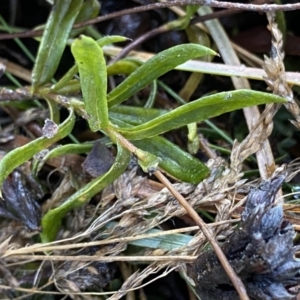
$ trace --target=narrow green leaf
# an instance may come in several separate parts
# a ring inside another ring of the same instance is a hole
[[[183,30],[184,29],[189,25],[191,20],[193,16],[197,11],[199,7],[200,6],[194,5],[187,5],[185,9],[186,11],[186,13],[184,17],[182,17],[180,26],[181,27],[177,28]]]
[[[166,139],[162,137],[157,136],[151,138],[132,142],[137,147],[141,149],[149,152],[153,154],[161,159],[159,166],[166,171],[171,175],[176,178],[182,181],[197,184],[209,174],[209,169],[200,161]]]
[[[224,92],[205,97],[199,99],[181,106],[170,112],[156,118],[146,123],[134,127],[122,128],[116,128],[126,139],[135,140],[143,139],[158,135],[173,129],[181,127],[190,123],[203,121],[205,120],[222,114],[228,112],[246,107],[269,103],[282,103],[286,102],[285,99],[275,95],[266,93],[249,90],[235,90],[237,91]]]
[[[130,40],[127,37],[115,35],[110,35],[112,36],[105,36],[97,40],[97,43],[100,47],[104,47],[103,46],[115,43],[124,42]]]
[[[95,0],[85,0],[83,4],[77,17],[76,18],[76,23],[82,22],[96,17],[99,13],[100,9],[100,6],[99,1]]]
[[[37,174],[41,169],[46,161],[49,159],[68,154],[80,154],[90,152],[93,146],[93,143],[85,143],[83,144],[69,144],[61,146],[59,146],[51,150],[41,159],[35,159],[33,162],[32,173],[33,171],[34,176],[37,176]]]
[[[166,110],[155,109],[149,108],[135,107],[131,106],[119,105],[121,106],[117,106],[110,108],[109,115],[109,116],[115,120],[119,120],[127,123],[131,125],[137,125],[142,124],[167,113],[169,112]],[[122,125],[115,124],[121,127]]]
[[[4,157],[0,162],[0,187],[2,184],[5,179],[13,170],[21,165],[30,159],[35,155],[41,151],[45,149],[66,136],[70,133],[75,123],[75,116],[73,112],[74,111],[70,111],[70,115],[59,127],[57,133],[53,137],[49,138],[45,137],[41,137],[21,147],[15,149],[8,153]]]
[[[57,124],[61,123],[60,122],[60,113],[59,108],[57,103],[50,99],[46,96],[44,97],[48,105],[49,110],[50,114],[50,119]]]
[[[150,93],[146,102],[144,105],[144,108],[152,108],[155,102],[155,101],[157,94],[157,80],[154,80],[151,85],[151,88]]]
[[[75,193],[70,197],[59,207],[54,209],[47,212],[42,219],[42,225],[43,231],[41,237],[43,242],[49,242],[54,240],[57,233],[61,224],[61,222],[66,213],[75,208],[80,207],[111,183],[122,174],[125,170],[129,162],[130,158],[130,152],[118,145],[118,153],[115,162],[109,171],[104,175],[100,177],[93,180]]]
[[[145,235],[156,234],[158,236],[154,236],[136,240],[129,241],[128,243],[139,247],[154,249],[162,249],[170,251],[185,246],[192,240],[193,236],[185,234],[177,234],[179,233],[171,234],[166,234],[166,231],[158,229],[150,229],[144,233]],[[105,227],[110,230],[115,227],[118,226],[118,222],[109,222]],[[103,239],[108,238],[108,236],[105,232],[103,235]]]
[[[156,79],[167,72],[173,69],[177,66],[191,59],[207,55],[215,55],[216,53],[212,50],[203,46],[198,45],[194,44],[183,44],[171,48],[161,52],[153,57],[147,61],[140,67],[129,76],[119,85],[107,95],[108,104],[110,107],[122,102],[126,100],[133,95],[142,89]]]
[[[100,9],[100,5],[98,1],[96,0],[85,0],[83,3],[79,13],[78,14],[76,18],[75,23],[79,23],[85,21],[95,18],[99,13]],[[72,30],[70,36],[74,37],[77,36],[86,30],[87,26],[85,26],[80,28]]]
[[[68,80],[64,81],[65,82],[59,81],[59,85],[57,87],[56,85],[50,88],[52,89],[48,91],[50,92],[52,92],[54,91],[61,95],[78,95],[80,91],[80,81],[76,79],[71,80],[66,77],[63,78]]]
[[[131,141],[135,146],[151,154],[160,159],[159,166],[160,167],[174,177],[182,181],[197,184],[208,175],[209,170],[203,163],[191,155],[169,141],[162,137],[156,136],[151,138]],[[164,110],[139,108],[133,107],[128,107],[121,105],[110,109],[119,113],[110,112],[111,122],[120,128],[129,127],[133,128],[135,127],[130,125],[144,124],[146,122],[167,112]]]
[[[79,69],[80,79],[82,92],[85,105],[85,109],[88,115],[88,122],[92,131],[97,131],[108,126],[109,122],[108,117],[108,112],[106,95],[107,87],[107,79],[106,64],[102,49],[91,37],[82,36],[75,40],[71,46],[71,50]]]
[[[153,237],[137,240],[130,241],[129,244],[141,247],[153,249],[163,249],[169,251],[171,251],[185,246],[192,240],[192,236],[184,234],[163,235],[163,231],[158,229],[152,229],[148,231],[147,230],[146,234],[150,234],[161,233],[161,235],[159,236]]]
[[[138,163],[142,169],[145,173],[150,173],[150,174],[154,173],[157,169],[160,162],[161,162],[161,158],[148,151],[137,148],[134,154],[138,159]]]
[[[187,138],[188,136],[188,143],[187,148],[189,153],[194,154],[195,154],[199,151],[200,145],[200,139],[198,133],[198,128],[197,123],[189,123],[191,124],[187,124],[188,133]]]
[[[32,73],[33,89],[34,90],[38,87],[50,81],[57,69],[67,41],[70,31],[83,3],[83,0],[57,0],[52,8],[39,48],[36,62]]]
[[[51,91],[59,92],[59,94],[62,90],[66,89],[66,84],[67,86],[70,82],[78,72],[78,67],[77,65],[73,65],[62,78],[55,84],[51,86]],[[80,86],[79,84],[78,91],[80,91]]]
[[[124,74],[128,75],[135,71],[139,66],[140,68],[141,63],[139,63],[135,60],[129,59],[125,59],[117,61],[113,64],[108,66],[107,68],[107,72],[109,76],[114,75]]]
[[[54,91],[65,94],[65,90],[69,89],[68,88],[67,85],[69,85],[71,81],[78,72],[78,67],[76,63],[74,66],[70,68],[66,74],[54,85],[51,88],[52,91]],[[120,36],[107,36],[97,40],[97,44],[101,47],[105,45],[118,42],[122,42],[128,40],[128,38]],[[80,87],[76,86],[76,90],[78,90],[79,92]],[[114,70],[116,69],[112,67]]]

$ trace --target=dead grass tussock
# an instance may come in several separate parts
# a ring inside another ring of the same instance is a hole
[[[97,212],[93,211],[94,206],[88,205],[69,214],[67,220],[70,224],[67,229],[63,228],[59,234],[62,238],[47,244],[33,244],[30,236],[26,235],[24,231],[14,236],[8,226],[5,234],[2,230],[1,242],[2,269],[6,271],[11,283],[15,282],[16,290],[25,291],[18,288],[18,281],[15,277],[13,265],[18,262],[23,262],[30,259],[38,264],[44,264],[41,268],[49,272],[49,281],[54,283],[58,290],[66,294],[80,292],[80,287],[86,286],[82,283],[78,283],[80,270],[88,271],[90,275],[97,275],[97,267],[92,265],[100,261],[154,261],[145,270],[136,272],[126,279],[122,287],[111,299],[119,299],[129,290],[138,288],[144,279],[162,269],[169,267],[168,271],[181,265],[185,261],[192,259],[201,252],[206,240],[200,230],[186,246],[171,250],[158,249],[154,250],[142,251],[142,255],[122,256],[122,252],[126,249],[128,242],[138,239],[143,239],[154,236],[146,233],[151,229],[158,226],[167,220],[175,216],[180,217],[184,216],[185,212],[167,189],[155,192],[146,197],[140,197],[139,192],[148,181],[144,178],[136,175],[135,170],[131,170],[119,177],[107,190],[113,191],[114,196],[110,196],[111,201],[106,201],[105,205],[99,206]],[[210,176],[197,186],[184,183],[175,184],[177,190],[182,193],[195,209],[210,209],[216,213],[216,224],[210,224],[210,228],[213,234],[219,238],[225,238],[234,230],[229,221],[232,214],[244,201],[235,201],[235,195],[248,189],[250,185],[243,180],[239,180],[241,173],[237,176],[235,185],[227,179],[234,179],[228,176],[229,170],[224,161],[217,159],[208,163],[213,170],[219,168],[221,172],[212,172]],[[179,229],[164,233],[163,231],[155,235],[166,236],[170,233],[178,233],[184,231]],[[95,214],[96,219],[87,226],[86,222],[78,222],[77,219],[92,221]],[[37,271],[35,283],[42,274]],[[295,174],[298,164],[290,172]],[[38,293],[42,292],[41,288],[37,288],[34,292]],[[195,226],[184,230],[195,231]],[[155,214],[155,218],[149,218],[149,214]],[[33,292],[29,288],[24,290],[28,293]],[[105,191],[102,197],[107,197]]]
[[[198,231],[187,244],[170,250],[142,248],[139,254],[127,256],[123,254],[131,241],[163,236],[167,239],[169,234],[193,232],[199,228],[195,226],[174,230],[148,233],[152,228],[160,228],[161,224],[174,217],[186,217],[186,212],[165,187],[158,191],[152,188],[148,178],[136,175],[136,167],[122,175],[103,191],[98,205],[90,204],[69,213],[59,233],[56,241],[45,244],[34,243],[34,237],[24,229],[17,226],[15,221],[3,221],[0,233],[0,270],[2,274],[0,289],[2,295],[7,295],[14,290],[25,295],[14,298],[21,299],[32,294],[70,295],[74,299],[95,299],[108,294],[111,300],[119,299],[130,291],[138,289],[151,282],[143,282],[151,274],[156,274],[164,268],[163,273],[155,278],[164,276],[175,269],[184,269],[184,262],[189,261],[202,252],[207,240],[202,232]],[[230,166],[220,156],[210,160],[206,163],[211,171],[210,176],[197,185],[182,183],[173,184],[177,191],[182,194],[195,210],[201,209],[216,213],[215,222],[209,224],[212,235],[219,239],[226,239],[234,230],[233,224],[239,217],[239,209],[244,203],[245,195],[252,183],[246,182],[243,178],[242,165],[245,159],[257,151],[270,134],[273,127],[272,120],[280,105],[268,105],[257,123],[243,142],[233,144]],[[294,125],[300,129],[299,107],[293,99],[292,91],[286,83],[282,49],[282,37],[274,21],[273,16],[268,14],[269,28],[272,33],[272,58],[265,58],[266,83],[273,92],[288,99],[285,105],[295,118]],[[151,262],[143,271],[136,271],[124,279],[124,283],[118,291],[98,293],[90,292],[82,292],[86,287],[95,286],[101,272],[106,274],[101,276],[109,282],[110,276],[108,269],[102,269],[101,261],[107,262],[114,261],[138,261]],[[69,176],[65,175],[64,179],[44,206],[45,211],[58,205],[68,197],[71,189]],[[15,266],[30,260],[35,264],[37,271],[20,277],[19,271]],[[299,172],[299,161],[288,166],[290,179]],[[47,291],[47,286],[54,284],[59,292]],[[20,285],[25,282],[33,283],[31,288],[21,288]]]

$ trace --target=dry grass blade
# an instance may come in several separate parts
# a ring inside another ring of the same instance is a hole
[[[239,144],[236,142],[233,148],[231,158],[231,168],[233,172],[239,173],[242,167],[243,161],[251,154],[256,153],[259,168],[261,176],[264,179],[268,178],[275,168],[274,160],[270,145],[264,134],[266,128],[261,124],[257,126],[254,125],[257,124],[260,114],[257,106],[243,109],[248,128],[250,133],[246,139]],[[207,26],[216,44],[225,63],[232,65],[240,66],[240,61],[232,46],[226,33],[222,26],[218,20],[213,20],[205,23]],[[232,81],[235,88],[238,89],[244,88],[249,89],[251,88],[249,82],[245,78],[231,77]],[[203,7],[198,10],[201,15],[211,13],[211,9],[208,7]],[[254,130],[255,126],[257,131]]]
[[[199,230],[199,226],[190,226],[192,227],[180,228],[176,229],[143,234],[134,236],[123,237],[97,241],[92,242],[76,243],[61,245],[56,244],[65,243],[71,240],[65,239],[59,240],[54,243],[38,244],[18,249],[5,249],[2,254],[3,258],[11,256],[23,255],[31,253],[51,251],[58,250],[67,250],[74,249],[85,248],[93,246],[97,246],[114,243],[125,242],[130,242],[143,239],[149,239],[153,237],[164,237],[170,235],[181,233],[190,232],[194,231]],[[239,221],[239,219],[234,220],[226,220],[207,224],[208,227],[217,227],[223,225],[235,223]]]
[[[191,60],[187,62],[178,66],[174,69],[181,70],[191,72],[197,72],[201,73],[228,76],[236,76],[244,78],[259,80],[264,80],[265,73],[263,69],[246,67],[245,65],[238,65],[215,63]],[[148,52],[138,51],[131,51],[127,56],[138,59],[144,62],[150,59],[154,54]],[[293,72],[286,72],[287,82],[292,85],[300,86],[300,78],[299,73]],[[106,54],[112,56],[118,56],[122,49],[121,47],[113,46],[106,46],[102,48]],[[239,53],[241,52],[245,55],[241,47],[238,47]],[[234,50],[236,47],[232,43]],[[260,64],[260,60],[258,63]]]
[[[1,66],[5,66],[7,71],[16,76],[28,82],[31,82],[31,72],[25,68],[17,64],[7,60],[8,59],[4,59],[0,58],[0,69],[1,71]]]
[[[266,55],[265,58],[265,62],[263,67],[267,75],[264,78],[268,86],[269,90],[273,91],[274,94],[278,95],[287,99],[288,103],[284,104],[288,111],[292,114],[296,121],[290,121],[296,128],[300,129],[300,110],[299,106],[295,100],[293,94],[292,90],[288,84],[286,76],[285,67],[283,61],[284,57],[283,46],[283,37],[275,21],[275,17],[274,13],[267,13],[268,21],[269,22],[268,29],[270,30],[272,37],[271,55],[269,59]]]
[[[175,269],[176,268],[167,268],[162,274],[158,276],[154,279],[144,284],[141,282],[151,274],[155,274],[160,271],[163,267],[161,266],[157,266],[154,262],[154,264],[147,267],[147,268],[140,272],[136,272],[131,275],[124,283],[118,292],[117,292],[111,297],[107,300],[116,300],[121,298],[125,295],[126,295],[128,291],[131,291],[139,289],[147,285],[161,277],[163,277]]]
[[[123,248],[117,248],[135,239],[145,238],[152,235],[143,233],[172,217],[186,215],[186,211],[178,203],[166,189],[148,196],[133,201],[133,197],[138,189],[133,182],[145,183],[133,171],[127,172],[112,185],[117,198],[115,207],[111,210],[110,205],[101,208],[96,212],[97,222],[87,230],[85,226],[81,227],[76,225],[76,236],[71,229],[64,230],[65,240],[60,239],[54,244],[47,245],[21,246],[12,241],[3,254],[2,260],[6,261],[10,267],[16,262],[20,263],[27,259],[40,259],[52,264],[55,274],[67,276],[58,272],[60,269],[61,261],[84,266],[90,261],[126,260],[155,261],[154,265],[150,265],[146,272],[141,272],[136,274],[135,280],[128,279],[122,288],[113,299],[118,299],[126,294],[132,288],[140,288],[139,283],[149,275],[168,266],[177,267],[181,265],[183,261],[194,261],[196,253],[203,252],[202,247],[207,240],[200,230],[186,246],[168,251],[158,249],[147,253],[143,256],[123,256],[119,253]],[[227,225],[229,216],[229,209],[234,210],[233,204],[234,191],[240,187],[245,188],[245,181],[236,182],[232,187],[228,183],[228,172],[225,170],[221,177],[215,173],[224,164],[223,160],[218,159],[209,161],[209,166],[212,171],[210,177],[196,187],[191,185],[181,184],[175,184],[176,189],[185,195],[191,205],[197,209],[202,208],[209,210],[213,208],[219,222],[212,223],[209,230],[213,236],[225,238],[232,232],[233,227]],[[113,216],[120,221],[113,226],[103,231],[102,240],[86,242],[79,242],[88,235],[82,234],[88,232],[95,235],[101,227],[108,220]],[[57,286],[62,293],[66,295],[66,288],[71,294],[80,295],[74,292],[77,287],[67,279],[63,280],[58,277],[56,278]],[[101,250],[98,255],[75,255],[69,250],[76,248],[89,248],[101,245]],[[43,293],[43,289],[40,285],[35,291],[23,289],[23,293]],[[155,211],[157,216],[155,221],[148,218],[147,210]],[[32,252],[43,252],[46,251],[53,251],[50,256],[42,255],[34,256]],[[89,206],[85,208],[87,220],[91,214],[95,214],[94,207],[89,213]],[[98,293],[81,293],[82,298],[88,295],[101,295]],[[122,226],[129,221],[133,222],[130,228]],[[115,212],[124,210],[123,217]],[[105,245],[114,244],[114,247],[102,248]],[[296,164],[290,170],[294,173],[297,168]],[[181,231],[195,230],[195,226]],[[74,220],[74,214],[70,214],[69,220]],[[125,181],[128,190],[122,188]],[[56,246],[64,242],[66,245]],[[142,220],[140,216],[147,216]],[[235,206],[241,206],[241,202]],[[123,205],[128,206],[125,210]],[[113,254],[107,256],[108,252]]]
[[[18,255],[18,259],[30,260],[31,259],[34,261],[42,260],[43,261],[100,261],[106,262],[119,261],[135,261],[133,262],[140,261],[182,261],[191,261],[195,260],[196,256],[179,256],[181,255],[175,256],[92,256],[88,255],[84,256],[85,255],[75,256],[60,256],[50,254],[52,255]],[[8,260],[11,258],[6,259]]]
[[[213,237],[208,227],[187,201],[185,200],[183,196],[174,189],[172,185],[162,173],[157,170],[154,174],[170,191],[174,196],[186,210],[196,223],[203,232],[205,236],[211,244],[215,252],[219,259],[227,274],[231,280],[239,295],[242,300],[246,300],[249,299],[244,285],[231,266],[228,261],[217,242]]]
[[[9,262],[10,267],[16,262],[20,263],[27,259],[33,260],[38,259],[43,260],[46,265],[51,263],[55,275],[60,269],[61,261],[69,263],[77,263],[83,266],[92,260],[106,262],[111,258],[115,260],[129,260],[128,256],[122,258],[119,253],[124,250],[124,245],[134,239],[147,238],[143,233],[173,217],[185,215],[186,211],[178,205],[178,203],[166,189],[147,196],[136,197],[141,185],[145,184],[145,179],[136,176],[135,172],[130,171],[123,175],[112,184],[113,196],[118,198],[111,207],[110,201],[106,199],[106,204],[96,212],[93,206],[88,206],[67,216],[66,223],[70,225],[62,230],[57,241],[48,245],[37,244],[27,247],[23,244],[18,236],[14,236],[14,239],[3,253],[2,260]],[[132,256],[133,260],[138,259],[151,261],[156,261],[155,266],[149,269],[147,275],[157,268],[161,269],[170,266],[178,266],[184,261],[195,259],[195,254],[206,240],[200,231],[188,244],[170,251],[147,252],[146,256]],[[207,205],[214,208],[230,192],[231,188],[225,191],[221,189],[226,188],[226,184],[221,185],[216,182],[214,176],[207,179],[205,186],[200,185],[196,191],[193,185],[181,183],[175,185],[177,190],[189,197],[195,208]],[[221,209],[217,212],[217,222],[211,225],[213,235],[222,230],[222,235],[230,233],[222,228],[230,229],[226,216]],[[93,245],[99,249],[97,256],[74,255],[74,252],[69,252],[71,248],[88,249]],[[73,294],[76,285],[71,285],[68,278],[56,278],[57,286],[61,291],[68,291]],[[99,234],[100,229],[102,240],[92,240],[86,243],[81,243],[91,235]],[[48,256],[44,255],[38,256],[32,255],[33,252],[49,251],[54,251]],[[97,219],[92,223],[82,222],[82,212],[86,213],[84,218],[88,221],[92,215]],[[148,219],[149,210],[156,213],[156,219]],[[113,220],[119,221],[111,227],[104,227]],[[210,164],[212,171],[216,168],[220,168],[219,164]],[[37,294],[44,291],[40,285],[36,290]],[[7,233],[3,232],[3,237],[10,233],[10,226],[7,226]],[[132,282],[126,286],[126,290],[133,287],[134,282]],[[182,231],[196,230],[192,227]],[[32,289],[25,291],[32,294]],[[61,246],[55,246],[62,243],[66,244]],[[19,232],[20,237],[25,233]],[[145,278],[142,272],[141,278]],[[12,224],[11,230],[15,228]],[[222,160],[217,162],[222,164]],[[104,193],[105,198],[108,193]],[[127,227],[129,221],[131,225]],[[123,188],[125,183],[126,189]],[[52,246],[46,250],[51,244]]]

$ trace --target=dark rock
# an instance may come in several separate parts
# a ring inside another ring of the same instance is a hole
[[[300,260],[295,259],[296,248],[293,243],[295,233],[292,224],[284,219],[282,205],[274,205],[275,196],[285,178],[285,175],[277,175],[271,179],[263,182],[256,188],[251,190],[247,198],[245,208],[241,218],[241,222],[240,226],[221,247],[228,260],[245,285],[249,298],[257,300],[287,300],[296,299],[297,290],[297,286],[300,282]],[[197,294],[200,296],[201,300],[236,300],[240,299],[226,273],[212,249],[200,255],[194,264],[188,266],[188,275],[195,281]]]

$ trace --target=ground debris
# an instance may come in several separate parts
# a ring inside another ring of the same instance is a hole
[[[286,175],[277,175],[267,181],[263,181],[257,188],[251,190],[248,196],[245,208],[241,218],[241,225],[229,238],[222,246],[223,251],[232,266],[245,285],[248,294],[251,299],[260,300],[271,300],[280,299],[284,300],[295,299],[297,292],[295,289],[300,282],[300,260],[295,259],[294,255],[296,251],[293,241],[295,234],[292,224],[284,219],[282,205],[274,205],[275,196],[285,179]],[[228,299],[233,300],[240,298],[231,283],[227,275],[212,249],[200,255],[194,264],[188,266],[188,275],[195,281],[197,294],[204,300],[215,299],[224,300]]]

